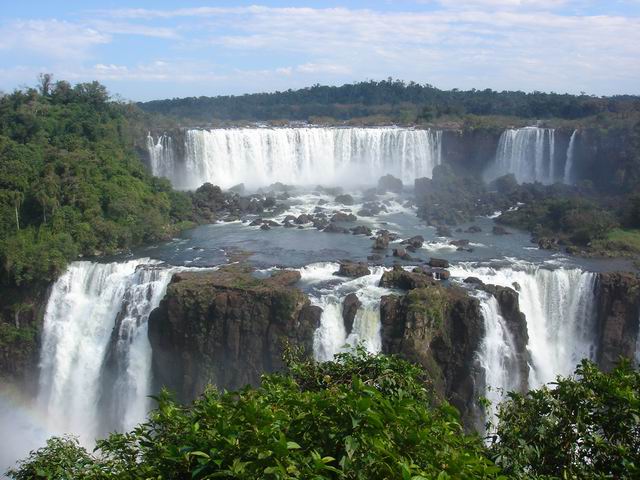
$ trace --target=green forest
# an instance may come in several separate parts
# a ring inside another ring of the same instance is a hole
[[[143,133],[143,115],[135,106],[111,101],[105,87],[97,82],[83,83],[72,86],[66,81],[51,82],[51,76],[43,75],[38,88],[19,90],[0,98],[0,284],[9,286],[52,281],[71,259],[83,256],[115,253],[139,244],[169,238],[180,226],[179,222],[190,212],[190,200],[186,194],[173,191],[166,180],[152,177],[145,169],[134,149],[134,139]]]
[[[551,118],[564,119],[577,119],[606,114],[623,114],[627,112],[640,111],[640,97],[627,95],[604,97],[537,92],[478,90],[442,90],[428,84],[408,83],[390,78],[382,81],[368,81],[338,86],[322,86],[317,84],[307,88],[270,93],[247,94],[238,96],[192,97],[149,101],[138,105],[147,112],[206,122],[214,120],[243,120],[252,121],[285,119],[305,121],[320,120],[344,120],[367,117],[380,120],[404,123],[429,122],[441,117],[480,116],[510,116],[531,119]]]

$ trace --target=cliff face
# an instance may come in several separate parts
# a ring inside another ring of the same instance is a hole
[[[300,278],[298,272],[283,272],[267,280],[256,280],[247,271],[226,269],[212,272],[182,273],[175,275],[159,308],[152,312],[149,322],[149,336],[153,351],[153,374],[158,386],[166,386],[177,394],[181,400],[188,401],[200,393],[208,382],[222,388],[233,389],[259,382],[261,374],[282,368],[282,353],[284,340],[305,348],[308,352],[312,352],[313,334],[319,324],[321,309],[311,306],[305,295],[291,285]]]
[[[404,296],[388,295],[381,299],[382,349],[384,353],[400,354],[407,359],[421,365],[427,370],[437,392],[459,408],[464,418],[472,417],[475,400],[475,389],[474,380],[477,368],[475,360],[475,355],[484,332],[484,328],[478,300],[469,296],[464,290],[456,287],[446,288],[434,282],[430,285],[412,290]]]
[[[597,363],[605,370],[611,370],[620,356],[634,359],[640,327],[640,280],[634,273],[620,272],[600,273],[596,284],[597,326],[596,336],[598,345],[597,356]]]
[[[38,376],[39,345],[42,326],[48,293],[47,287],[40,285],[20,288],[4,289],[0,292],[2,300],[0,310],[0,384],[9,383],[21,386],[28,391],[33,391],[36,387]]]

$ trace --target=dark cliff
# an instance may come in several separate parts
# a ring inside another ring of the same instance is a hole
[[[633,359],[635,355],[640,327],[640,280],[636,274],[625,272],[612,272],[608,273],[599,273],[596,285],[596,307],[597,321],[596,325],[597,361],[601,368],[610,371],[621,356]]]
[[[234,389],[249,384],[258,385],[261,373],[277,371],[283,367],[281,358],[285,341],[304,347],[310,354],[312,350],[313,334],[319,323],[321,309],[311,306],[306,296],[291,285],[300,278],[298,272],[282,272],[269,279],[257,280],[247,271],[240,268],[216,271],[175,274],[159,307],[152,312],[149,322],[149,336],[153,351],[153,373],[157,386],[165,386],[176,393],[181,400],[188,401],[200,393],[209,382],[221,388]]]

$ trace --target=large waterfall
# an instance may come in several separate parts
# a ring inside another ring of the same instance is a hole
[[[149,407],[151,350],[147,335],[147,321],[150,313],[159,303],[164,294],[173,270],[147,258],[118,263],[96,263],[85,261],[73,262],[53,286],[45,313],[40,362],[39,404],[51,421],[53,431],[77,433],[84,442],[90,443],[99,435],[115,430],[126,430],[143,420]]]
[[[147,148],[149,155],[150,167],[153,174],[159,177],[165,177],[171,179],[176,177],[179,173],[176,169],[177,165],[176,160],[176,152],[173,140],[169,135],[164,134],[159,136],[156,141],[149,133],[147,140]]]
[[[163,153],[166,148],[174,148],[165,140],[148,140],[153,175],[168,177],[177,188],[192,189],[207,181],[226,188],[242,183],[250,187],[265,186],[275,182],[302,185],[360,185],[375,184],[381,175],[392,174],[411,184],[417,177],[431,177],[433,168],[441,162],[441,131],[386,127],[382,128],[311,128],[242,128],[187,131],[185,137],[185,159],[177,159],[175,155]]]
[[[556,151],[555,130],[550,128],[524,127],[524,128],[504,130],[499,140],[494,163],[489,169],[487,176],[491,179],[510,173],[514,174],[518,183],[525,183],[540,182],[546,184],[551,184],[555,182],[564,180],[564,169],[559,166]]]
[[[594,292],[596,275],[579,269],[558,268],[553,270],[531,264],[522,264],[509,268],[474,267],[470,265],[461,264],[450,269],[453,276],[463,278],[469,276],[475,276],[487,283],[511,287],[519,291],[520,310],[525,314],[529,339],[528,349],[531,355],[532,362],[530,366],[529,387],[534,388],[554,380],[557,375],[570,375],[582,358],[595,358],[595,296]],[[493,375],[503,379],[503,372],[506,364],[497,362],[489,367]],[[499,318],[485,321],[501,323]],[[491,362],[488,355],[484,361]]]

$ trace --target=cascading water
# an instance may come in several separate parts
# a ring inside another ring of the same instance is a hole
[[[532,127],[525,127],[523,128],[505,130],[500,137],[497,149],[495,161],[489,172],[490,179],[494,179],[500,176],[511,173],[515,175],[516,179],[519,183],[525,183],[540,182],[548,185],[562,178],[556,178],[555,129]]]
[[[82,441],[90,443],[99,435],[115,430],[126,430],[143,420],[149,406],[151,348],[147,336],[147,322],[150,312],[160,303],[174,269],[161,267],[158,262],[147,258],[118,263],[105,264],[83,261],[72,263],[54,285],[45,312],[40,360],[40,375],[38,403],[52,423],[52,430],[62,433],[70,432],[79,435]]]
[[[151,170],[154,175],[160,177],[165,177],[172,180],[176,177],[177,173],[176,169],[177,165],[173,140],[170,136],[164,134],[158,137],[157,142],[149,132],[147,139],[147,149],[149,153],[149,157]]]
[[[575,181],[574,178],[573,167],[574,161],[575,147],[575,143],[578,131],[575,129],[570,138],[569,144],[567,150],[565,166],[564,171],[564,180],[563,180],[565,184],[571,184]]]
[[[484,322],[485,334],[477,354],[479,363],[483,373],[484,396],[495,406],[503,400],[507,392],[520,390],[521,380],[518,375],[517,354],[517,349],[511,333],[508,328],[504,318],[502,317],[498,303],[495,297],[484,292],[478,292],[481,311]],[[489,418],[494,418],[495,411],[492,407]]]
[[[390,173],[408,183],[419,177],[431,177],[433,168],[441,162],[441,131],[394,128],[242,128],[187,131],[185,139],[185,160],[179,164],[174,157],[160,160],[172,164],[154,167],[156,160],[152,160],[153,175],[167,176],[177,188],[193,189],[205,182],[210,182],[225,188],[241,183],[251,187],[265,186],[275,182],[303,185],[357,185],[374,184],[380,176]],[[158,149],[158,144],[150,140],[149,149]],[[149,154],[159,160],[160,153]]]
[[[383,271],[383,267],[371,267],[371,274],[355,279],[346,279],[334,276],[339,266],[335,263],[320,263],[306,266],[300,270],[302,284],[314,288],[310,293],[311,302],[323,309],[320,325],[314,335],[314,357],[318,360],[323,361],[332,360],[335,354],[360,344],[364,346],[369,352],[376,353],[381,350],[380,321],[380,297],[390,291],[377,286]],[[347,335],[342,314],[344,298],[350,293],[356,293],[361,305],[356,314],[351,332]]]
[[[595,359],[595,296],[594,291],[596,274],[576,269],[559,268],[552,270],[535,265],[521,263],[517,266],[510,268],[474,267],[468,264],[460,264],[451,268],[452,275],[461,278],[476,276],[486,283],[510,287],[519,289],[520,308],[526,317],[529,340],[528,349],[531,355],[532,362],[530,366],[529,387],[534,388],[554,380],[557,375],[570,375],[582,358]],[[501,367],[497,365],[491,369],[500,371]]]

